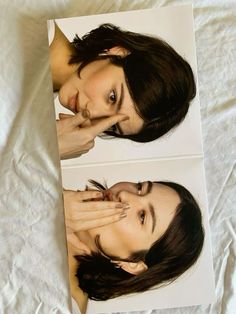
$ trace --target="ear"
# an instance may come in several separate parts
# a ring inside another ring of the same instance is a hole
[[[130,262],[117,261],[113,262],[120,268],[121,268],[125,271],[131,274],[136,275],[140,274],[148,269],[148,267],[143,261],[135,262]]]
[[[109,49],[108,48],[104,54],[109,55],[115,55],[123,57],[125,57],[131,53],[126,49],[120,46],[117,46],[113,47]]]

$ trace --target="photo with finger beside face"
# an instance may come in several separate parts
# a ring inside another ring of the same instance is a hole
[[[87,33],[92,33],[90,42],[96,38],[95,34],[111,33],[117,34],[119,28],[127,36],[135,37],[141,36],[137,40],[137,48],[131,46],[122,47],[120,39],[114,39],[111,45],[97,51],[95,56],[90,56],[79,63],[76,56],[72,57],[71,65],[75,71],[61,84],[56,102],[58,106],[62,105],[65,109],[57,108],[58,111],[68,109],[75,114],[83,110],[89,110],[91,123],[101,123],[105,118],[110,117],[118,113],[123,114],[128,119],[110,125],[105,130],[102,125],[94,139],[94,147],[85,156],[81,155],[79,159],[62,162],[62,164],[85,164],[89,163],[142,158],[148,158],[151,151],[153,156],[181,155],[198,153],[202,150],[200,137],[199,106],[195,83],[196,69],[196,60],[194,46],[193,26],[189,16],[190,12],[188,7],[183,9],[173,8],[169,11],[166,7],[165,10],[149,11],[137,11],[131,23],[129,18],[130,12],[125,12],[105,15],[109,24],[104,24],[104,16],[56,20],[57,24],[71,42],[79,49],[82,44],[81,38]],[[154,29],[150,26],[137,23],[139,19],[160,21],[160,25]],[[171,10],[177,10],[173,20],[168,19]],[[161,42],[153,43],[153,37],[157,37]],[[144,49],[142,45],[150,45],[149,49]],[[104,132],[112,136],[104,136]],[[183,41],[183,31],[186,35]],[[107,149],[107,155],[102,154]],[[125,46],[125,39],[121,40]],[[132,140],[125,140],[126,136]],[[146,36],[144,41],[142,33]],[[75,38],[75,32],[79,37]],[[153,53],[153,59],[149,54]],[[165,61],[164,55],[168,56]],[[172,126],[167,126],[173,122]],[[153,44],[153,52],[151,48]]]
[[[115,211],[110,215],[104,213],[111,209],[99,207],[103,212],[102,223],[98,226],[94,225],[91,229],[76,232],[77,237],[91,249],[91,255],[84,256],[76,255],[77,269],[76,274],[80,288],[89,296],[88,313],[97,313],[111,310],[115,308],[121,311],[135,310],[133,305],[137,304],[139,310],[149,309],[149,298],[152,298],[152,308],[174,307],[188,305],[186,295],[197,304],[210,297],[212,292],[212,273],[205,275],[205,268],[209,263],[209,234],[207,218],[205,192],[204,187],[198,185],[203,175],[201,161],[185,160],[175,160],[144,163],[137,163],[84,168],[62,169],[64,187],[73,190],[77,189],[91,191],[98,190],[103,192],[93,201],[97,203],[119,202],[123,207],[123,214],[119,214],[119,218]],[[91,214],[93,199],[89,199],[84,202],[89,204]],[[205,287],[204,293],[200,288],[203,283]],[[90,177],[96,181],[89,182]],[[183,171],[187,168],[188,172]]]
[[[130,95],[128,89],[123,70],[122,68],[110,63],[109,58],[108,60],[96,61],[92,62],[81,71],[79,78],[77,72],[70,77],[61,88],[59,92],[59,100],[62,105],[75,113],[85,109],[89,111],[90,120],[96,120],[114,115],[118,113],[123,114],[129,118],[125,122],[121,122],[118,127],[123,134],[135,134],[139,132],[143,125],[143,120],[137,113]],[[120,102],[125,104],[122,108]]]
[[[119,259],[128,259],[135,251],[145,251],[149,249],[155,241],[156,241],[164,234],[173,218],[177,207],[180,202],[179,195],[166,185],[159,183],[153,183],[150,181],[136,183],[130,182],[119,182],[104,191],[104,200],[115,201],[120,202],[127,205],[124,212],[124,216],[117,222],[89,230],[87,233],[88,238],[86,242],[91,241],[95,246],[97,237],[99,236],[100,249],[102,249],[102,253],[107,256],[115,256],[119,251]],[[159,206],[158,215],[157,221],[157,208],[153,205],[157,203],[157,198]]]

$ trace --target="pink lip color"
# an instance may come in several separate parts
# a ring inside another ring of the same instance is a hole
[[[77,107],[78,91],[75,95],[69,98],[68,105],[69,108],[67,109],[69,109],[73,112],[76,113],[78,112]]]
[[[102,200],[106,201],[104,200],[109,201],[113,201],[114,200],[113,197],[112,192],[108,189],[109,190],[104,190],[103,193],[104,199]]]

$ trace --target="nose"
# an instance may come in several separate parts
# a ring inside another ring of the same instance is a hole
[[[101,100],[99,102],[99,99],[95,101],[88,101],[85,107],[89,112],[90,114],[91,119],[101,118],[106,117],[112,116],[116,114],[116,110],[114,105],[107,103],[105,102],[107,101]]]
[[[132,219],[137,216],[138,213],[142,207],[142,204],[139,199],[136,198],[134,194],[127,191],[123,191],[119,193],[118,192],[117,198],[118,198],[117,200],[123,203],[127,203],[129,207],[129,209],[127,212],[127,219]]]
[[[131,195],[133,194],[127,191],[120,191],[116,196],[117,200],[121,202],[125,202],[129,203],[132,202],[133,195]]]

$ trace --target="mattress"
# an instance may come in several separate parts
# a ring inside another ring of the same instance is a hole
[[[1,121],[0,136],[0,254],[0,313],[9,314],[71,313],[66,246],[61,188],[60,163],[58,153],[51,81],[48,56],[47,27],[46,20],[58,18],[150,8],[168,5],[177,5],[191,1],[169,1],[139,0],[133,1],[97,0],[93,1],[77,0],[43,0],[39,2],[35,0],[4,1],[0,0],[1,25],[0,30],[1,47],[0,66],[0,117]],[[198,70],[198,78],[201,112],[207,188],[216,289],[216,297],[212,304],[175,309],[155,310],[150,306],[150,310],[142,313],[187,313],[234,313],[236,306],[236,276],[235,265],[236,221],[235,217],[236,205],[236,91],[236,2],[232,0],[201,0],[193,2]]]

